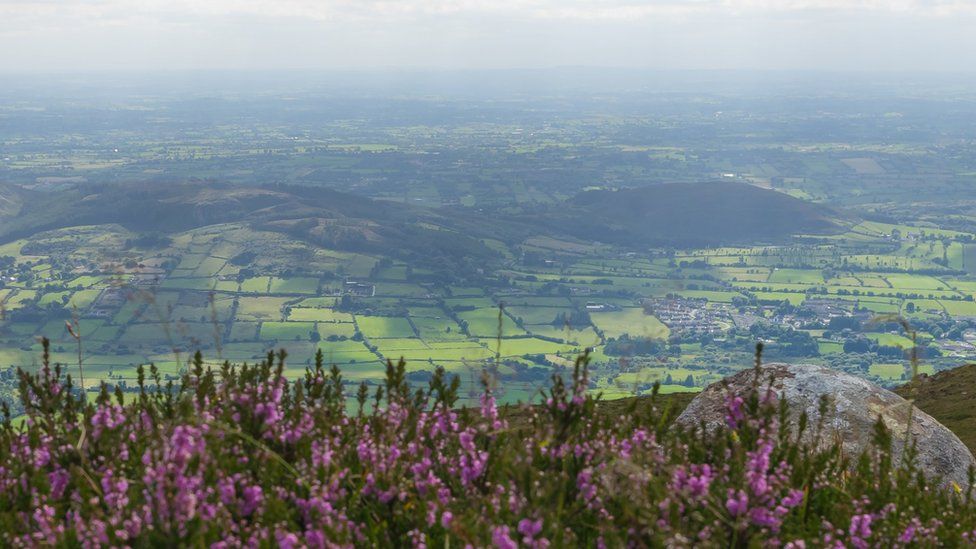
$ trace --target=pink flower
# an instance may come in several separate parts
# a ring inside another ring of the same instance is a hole
[[[532,538],[538,535],[542,530],[544,520],[540,519],[534,521],[527,518],[520,521],[517,528],[518,532],[524,536]]]
[[[743,409],[744,401],[740,396],[729,395],[726,400],[726,406],[725,419],[729,428],[736,429],[745,416]]]
[[[852,516],[849,530],[849,534],[853,537],[864,539],[870,538],[872,534],[871,525],[873,518],[873,516],[869,514],[860,514]]]
[[[726,502],[726,508],[733,517],[737,517],[745,513],[748,508],[748,499],[743,490],[734,491],[730,490]]]
[[[515,540],[512,539],[510,535],[510,529],[506,524],[501,526],[495,526],[492,531],[492,544],[498,549],[517,549],[518,545]]]

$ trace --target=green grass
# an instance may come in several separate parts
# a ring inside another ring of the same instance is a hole
[[[445,316],[439,318],[410,316],[412,321],[418,330],[420,337],[427,341],[438,341],[462,339],[465,337],[460,328],[454,321]],[[445,314],[441,311],[441,315]]]
[[[349,323],[353,322],[353,317],[350,313],[338,312],[331,309],[321,308],[299,307],[291,307],[288,314],[288,319],[296,321],[314,321],[334,323]]]
[[[826,341],[818,341],[818,346],[820,354],[835,354],[843,352],[843,344],[838,342]]]
[[[298,294],[308,294],[313,295],[317,292],[318,286],[318,279],[309,277],[299,277],[283,278],[275,277],[270,280],[270,289],[269,293]]]
[[[574,355],[583,350],[577,346],[566,344],[560,344],[547,341],[536,338],[510,338],[501,340],[500,352],[502,357],[519,356],[523,356],[529,354],[547,354],[568,353],[572,352]],[[498,339],[482,339],[481,343],[487,347],[491,353],[495,353],[498,346]]]
[[[101,290],[88,289],[74,292],[71,297],[68,303],[68,308],[83,310],[88,308],[100,294]]]
[[[8,310],[13,310],[21,307],[24,303],[34,299],[38,296],[38,292],[35,290],[19,289],[16,292],[9,296],[4,303],[4,307]]]
[[[889,346],[900,347],[904,349],[908,349],[912,347],[912,340],[899,334],[883,333],[866,333],[866,337],[875,341],[880,345]]]
[[[338,342],[321,342],[317,345],[323,352],[324,357],[327,363],[343,364],[356,363],[369,363],[379,361],[378,357],[364,346],[362,342],[348,341],[342,341]]]
[[[318,322],[317,325],[317,330],[323,340],[331,336],[351,338],[355,333],[355,326],[351,323]]]
[[[805,270],[797,269],[777,268],[772,271],[768,279],[769,282],[778,283],[792,283],[816,285],[825,283],[821,271],[817,270]]]
[[[976,431],[973,427],[976,422],[976,408],[972,404],[973,395],[976,394],[976,365],[971,364],[936,374],[926,371],[932,377],[899,387],[895,391],[905,398],[912,398],[921,409],[934,417],[941,423],[948,427],[972,450],[976,451]]]
[[[97,285],[103,281],[103,277],[100,276],[84,275],[73,279],[65,284],[72,288],[76,287],[87,288]]]
[[[715,378],[702,371],[682,368],[646,367],[634,372],[627,372],[619,374],[614,378],[614,385],[619,389],[628,389],[633,390],[641,386],[659,382],[664,386],[675,387],[671,392],[692,392],[700,390],[701,386],[691,387],[685,387],[679,384],[685,381],[690,374],[697,382],[709,383]],[[665,383],[669,375],[673,383]]]
[[[377,360],[372,361],[362,360],[353,364],[345,363],[339,365],[341,373],[343,379],[355,382],[366,381],[377,381],[385,378],[386,364]]]
[[[588,327],[582,330],[567,329],[566,327],[558,327],[550,325],[527,325],[526,329],[534,335],[560,339],[578,346],[594,346],[600,343],[600,339],[592,327]]]
[[[897,273],[884,274],[884,277],[895,289],[904,290],[948,290],[949,288],[943,283],[934,277],[926,275],[921,275]]]
[[[283,307],[292,298],[282,297],[275,297],[266,296],[262,297],[240,297],[236,316],[238,320],[249,320],[253,321],[260,320],[278,321],[283,319]]]
[[[521,319],[526,324],[550,324],[559,316],[568,315],[573,311],[565,307],[560,308],[554,307],[537,307],[507,306],[505,311],[512,316]]]
[[[239,291],[239,283],[235,280],[217,280],[214,289],[217,291],[224,292],[228,292],[235,293]]]
[[[659,339],[665,339],[670,335],[670,330],[656,318],[645,314],[642,308],[630,308],[619,311],[590,313],[591,321],[609,337],[618,337],[624,334],[628,334],[634,337],[645,337]]]
[[[315,323],[311,322],[287,322],[267,321],[261,323],[259,334],[260,340],[301,340],[310,338],[310,333],[315,331]]]
[[[405,338],[415,336],[414,332],[408,320],[402,317],[391,317],[356,315],[356,323],[364,336],[371,339],[388,338]]]
[[[457,297],[480,297],[485,295],[483,289],[476,287],[449,286],[449,290],[452,296]]]
[[[213,277],[223,268],[226,263],[226,259],[211,257],[207,257],[201,261],[193,272],[193,276],[206,277]]]
[[[386,282],[380,282],[376,284],[376,296],[385,296],[422,298],[432,291],[421,286],[414,284]]]
[[[481,337],[497,337],[499,330],[499,312],[497,308],[482,308],[472,311],[459,312],[457,316],[468,324],[468,331],[472,336]],[[513,320],[506,315],[502,315],[502,337],[507,337],[526,334],[526,332],[515,324]]]
[[[238,321],[233,323],[229,337],[230,341],[251,341],[257,339],[257,334],[259,326],[257,322],[242,322]]]
[[[900,380],[907,370],[905,364],[891,363],[878,363],[869,365],[869,374],[888,380]]]
[[[68,297],[70,300],[71,291],[62,291],[60,292],[48,292],[43,294],[38,301],[38,305],[42,307],[52,303],[64,304],[63,298]]]
[[[246,293],[258,293],[263,294],[268,293],[271,277],[265,276],[259,276],[246,279],[240,284],[240,291]]]
[[[99,342],[109,342],[115,340],[121,332],[121,326],[105,325],[98,328],[89,335],[87,339]]]
[[[976,317],[976,302],[972,301],[940,300],[938,301],[941,305],[950,316],[956,317],[961,316]]]
[[[214,289],[216,281],[212,278],[173,278],[172,277],[164,280],[160,286],[164,289],[179,290],[198,290],[205,291]]]

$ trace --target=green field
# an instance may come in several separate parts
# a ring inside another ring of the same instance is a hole
[[[628,334],[635,337],[646,337],[656,339],[666,339],[671,331],[655,317],[645,314],[642,308],[631,308],[620,311],[604,312],[595,312],[590,314],[593,323],[609,337],[618,337],[624,334]]]
[[[458,318],[467,324],[469,334],[476,337],[498,337],[499,333],[499,322],[501,322],[501,337],[507,337],[527,334],[524,330],[518,327],[511,318],[506,315],[502,314],[499,321],[499,308],[480,308],[473,311],[466,311],[457,313]]]
[[[775,283],[823,284],[825,282],[821,272],[812,270],[786,269],[773,269],[767,281]]]
[[[353,317],[350,313],[337,312],[331,309],[323,308],[297,307],[290,307],[288,314],[288,320],[293,321],[314,321],[334,323],[349,323],[353,322]]]
[[[270,320],[274,321],[283,319],[283,307],[291,298],[266,296],[264,297],[241,297],[238,299],[237,320]]]
[[[306,294],[313,295],[317,293],[318,283],[318,279],[307,277],[299,277],[283,278],[275,277],[270,280],[270,288],[269,293],[274,294]]]
[[[267,321],[261,323],[259,334],[260,339],[265,340],[275,340],[280,341],[309,339],[311,333],[316,331],[315,323],[311,322],[285,322]]]
[[[370,339],[391,338],[406,338],[414,336],[414,331],[410,323],[406,318],[400,317],[366,316],[358,314],[355,318],[356,324],[365,337]]]
[[[269,284],[270,286],[271,277],[265,276],[255,277],[244,280],[240,285],[240,291],[247,293],[257,293],[264,294],[268,292]]]
[[[869,333],[865,336],[875,341],[880,345],[899,347],[906,349],[910,349],[912,346],[912,340],[900,334],[882,333]]]

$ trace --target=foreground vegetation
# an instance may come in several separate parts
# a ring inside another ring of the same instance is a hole
[[[760,384],[752,394],[728,398],[727,427],[710,434],[682,432],[669,423],[674,411],[656,406],[656,398],[641,401],[648,408],[611,417],[596,413],[597,400],[587,392],[587,356],[577,359],[569,383],[555,375],[542,405],[523,410],[512,426],[488,389],[475,409],[456,409],[458,384],[438,369],[423,391],[407,385],[405,363],[387,365],[385,383],[371,394],[364,384],[352,406],[347,403],[339,369],[325,370],[321,353],[302,379],[292,383],[283,378],[285,352],[253,365],[208,370],[199,354],[179,384],[163,384],[156,369],[140,370],[138,395],[110,394],[107,388],[87,404],[46,353],[38,374],[20,373],[22,403],[28,415],[23,423],[6,419],[0,427],[0,529],[4,545],[194,545],[237,546],[413,545],[510,547],[658,545],[747,546],[760,545],[903,546],[971,543],[976,535],[976,506],[970,486],[940,489],[938,479],[925,480],[911,462],[894,464],[888,452],[892,435],[878,424],[875,450],[851,462],[835,447],[818,449],[799,442],[795,430],[820,429],[802,418],[792,426],[784,403]]]

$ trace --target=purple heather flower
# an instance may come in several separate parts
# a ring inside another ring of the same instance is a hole
[[[745,513],[748,508],[748,499],[744,491],[740,490],[734,491],[730,489],[726,503],[726,508],[733,517],[737,517]]]
[[[736,429],[745,416],[743,409],[744,401],[742,397],[730,395],[726,400],[726,407],[725,420],[730,429]]]
[[[849,531],[850,535],[863,539],[871,538],[870,537],[872,533],[871,526],[873,516],[869,514],[860,514],[852,516]]]
[[[492,544],[498,549],[518,549],[518,543],[510,537],[510,528],[506,525],[494,527],[492,531]]]
[[[913,541],[916,532],[916,528],[915,524],[909,524],[898,538],[901,543],[907,544]]]
[[[520,521],[517,527],[519,533],[529,538],[533,538],[542,532],[543,523],[543,519],[533,520],[527,518]]]

